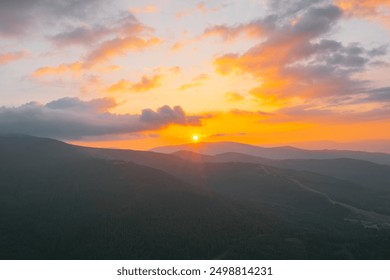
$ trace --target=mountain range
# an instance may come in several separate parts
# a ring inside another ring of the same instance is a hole
[[[201,154],[210,155],[214,155],[226,153],[237,153],[266,158],[271,159],[326,159],[349,158],[370,161],[382,164],[390,164],[390,154],[382,153],[376,153],[359,151],[341,150],[330,150],[326,149],[322,150],[306,150],[288,146],[268,148],[233,142],[203,142],[201,143],[195,143],[173,146],[158,147],[151,150],[155,152],[168,154],[180,151],[190,151]]]
[[[342,151],[308,151],[287,147],[269,149],[235,143],[201,144],[160,148],[150,151],[102,149],[76,146],[55,140],[21,135],[2,135],[0,141],[0,259],[390,259],[390,165],[385,164],[390,155],[374,153]]]

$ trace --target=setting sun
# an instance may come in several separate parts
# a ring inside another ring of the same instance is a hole
[[[192,138],[193,142],[199,142],[200,137],[198,136],[200,135],[193,135]]]

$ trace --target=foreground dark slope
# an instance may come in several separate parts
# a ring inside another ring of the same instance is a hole
[[[336,203],[333,199],[312,188],[319,177],[309,178],[306,173],[282,170],[257,164],[237,163],[206,163],[196,164],[172,156],[162,157],[147,153],[144,159],[141,152],[132,157],[129,150],[126,161],[92,156],[90,150],[68,145],[54,140],[14,136],[0,138],[0,257],[4,259],[104,259],[207,259],[211,258],[246,259],[330,259],[336,258],[379,259],[390,258],[389,245],[389,232],[383,224],[387,217],[365,212],[356,212],[353,207]],[[195,185],[193,180],[185,180],[156,169],[132,163],[131,159],[135,161],[154,162],[155,166],[164,164],[172,168],[182,166],[192,176],[202,175],[202,186]],[[325,188],[335,181],[323,182]],[[356,185],[342,186],[346,191]],[[379,229],[364,228],[368,225]]]
[[[256,214],[256,221],[250,216],[253,212],[198,189],[163,172],[136,164],[113,162],[91,158],[78,149],[53,140],[24,137],[1,137],[0,142],[0,176],[1,180],[0,191],[1,218],[0,257],[4,259],[112,259],[213,258],[229,246],[270,228],[274,222],[260,214]]]

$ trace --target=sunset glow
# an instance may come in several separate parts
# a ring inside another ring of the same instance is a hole
[[[193,135],[192,138],[193,142],[199,142],[200,138],[198,135]]]
[[[79,145],[136,149],[148,149],[158,146],[188,143],[229,141],[270,146],[291,144],[304,148],[332,148],[345,147],[349,142],[356,149],[367,149],[369,145],[378,151],[390,151],[390,145],[385,144],[390,138],[390,82],[388,75],[390,68],[390,23],[389,19],[390,1],[323,1],[304,2],[300,1],[178,1],[174,0],[152,1],[115,1],[115,6],[101,0],[79,1],[60,5],[54,0],[52,4],[23,0],[17,5],[7,1],[0,7],[0,71],[2,78],[0,117],[0,132],[28,134],[58,139]]]

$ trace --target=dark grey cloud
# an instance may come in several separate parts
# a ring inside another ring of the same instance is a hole
[[[359,94],[367,90],[366,88],[369,81],[363,80],[353,79],[352,75],[366,70],[372,61],[379,56],[383,55],[385,51],[376,52],[371,49],[367,49],[360,45],[355,43],[344,46],[341,42],[330,40],[321,40],[320,42],[307,44],[306,49],[301,48],[299,52],[307,52],[301,56],[309,60],[309,61],[295,63],[294,65],[286,65],[284,68],[284,73],[299,79],[307,85],[314,84],[318,84],[322,82],[327,83],[328,87],[337,86],[337,90],[327,92],[326,95],[345,95],[354,93]],[[383,50],[386,48],[379,47]]]
[[[48,37],[52,42],[58,46],[79,45],[87,45],[94,44],[99,41],[106,36],[110,35],[111,30],[103,26],[98,25],[93,27],[87,26],[82,26],[67,30],[61,33]]]
[[[13,36],[23,34],[34,19],[32,12],[34,8],[39,2],[39,0],[0,0],[0,35],[5,36]]]
[[[372,93],[381,97],[378,98],[382,99],[385,99],[390,100],[390,87],[380,87],[382,88],[378,88],[371,90]]]
[[[288,17],[296,14],[314,5],[319,4],[329,3],[332,1],[322,0],[269,0],[268,3],[272,13],[278,14],[283,17]]]
[[[313,7],[307,10],[307,11],[291,29],[293,36],[301,35],[310,38],[316,37],[323,34],[327,32],[331,29],[333,25],[342,15],[342,11],[339,7],[332,5],[321,7]]]
[[[155,130],[170,125],[170,124],[199,126],[201,117],[195,116],[187,116],[183,109],[178,106],[172,108],[168,106],[163,106],[155,111],[151,109],[145,109],[139,114],[112,114],[108,110],[118,105],[113,99],[109,98],[95,99],[88,101],[83,101],[77,98],[63,98],[43,105],[35,102],[31,102],[18,107],[0,107],[0,133],[14,133],[56,138],[59,139],[80,139],[86,137],[127,134],[132,133]]]
[[[356,103],[364,103],[371,102],[388,103],[390,106],[390,87],[382,87],[380,88],[368,89],[364,91],[367,95],[359,99],[353,101]]]
[[[62,19],[84,19],[95,13],[96,11],[104,1],[102,0],[20,0],[0,0],[0,36],[12,37],[26,34],[29,29],[39,23],[47,24],[47,21],[55,22]]]
[[[44,106],[50,109],[57,110],[64,110],[84,112],[86,111],[97,112],[103,112],[108,109],[113,108],[117,106],[117,104],[114,99],[110,98],[93,99],[89,101],[82,101],[76,98],[65,97],[48,103]]]

